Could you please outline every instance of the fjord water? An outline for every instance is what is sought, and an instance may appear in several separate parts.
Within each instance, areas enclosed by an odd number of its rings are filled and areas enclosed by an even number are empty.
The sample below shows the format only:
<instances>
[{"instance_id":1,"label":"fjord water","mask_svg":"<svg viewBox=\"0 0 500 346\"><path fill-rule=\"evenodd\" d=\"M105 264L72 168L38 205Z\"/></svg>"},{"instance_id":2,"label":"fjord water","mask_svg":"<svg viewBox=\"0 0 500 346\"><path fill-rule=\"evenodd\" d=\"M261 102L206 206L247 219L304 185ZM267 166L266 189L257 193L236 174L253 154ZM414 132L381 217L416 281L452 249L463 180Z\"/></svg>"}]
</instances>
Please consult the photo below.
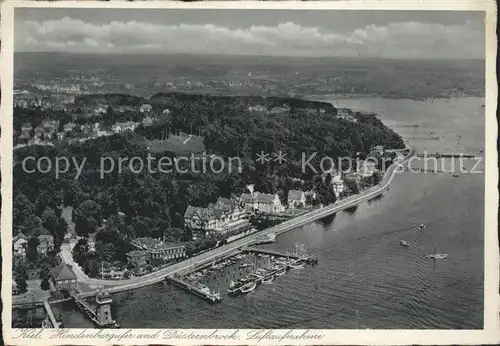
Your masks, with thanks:
<instances>
[{"instance_id":1,"label":"fjord water","mask_svg":"<svg viewBox=\"0 0 500 346\"><path fill-rule=\"evenodd\" d=\"M357 328L474 329L483 327L484 191L484 173L461 175L401 172L396 176L388 191L379 198L362 204L354 211L338 213L333 220L316 222L279 236L277 243L265 247L284 251L293 249L296 242L304 244L308 251L319 256L319 265L289 272L268 285L262 285L247 296L232 298L225 295L226 279L221 277L222 304L214 306L175 287L162 283L113 296L113 317L125 328ZM338 106L379 113L382 121L406 138L420 152L464 152L478 154L484 147L484 99L476 98L424 101L353 98L330 101ZM66 327L82 327L90 324L68 304L63 309L63 320ZM435 249L448 253L448 259L436 262L425 257ZM426 230L419 232L407 228L425 223ZM406 249L399 244L402 238L412 245ZM465 161L466 168L471 169L475 161ZM484 162L476 170L484 171ZM439 140L422 139L439 136ZM414 168L422 164L415 162Z\"/></svg>"}]
</instances>

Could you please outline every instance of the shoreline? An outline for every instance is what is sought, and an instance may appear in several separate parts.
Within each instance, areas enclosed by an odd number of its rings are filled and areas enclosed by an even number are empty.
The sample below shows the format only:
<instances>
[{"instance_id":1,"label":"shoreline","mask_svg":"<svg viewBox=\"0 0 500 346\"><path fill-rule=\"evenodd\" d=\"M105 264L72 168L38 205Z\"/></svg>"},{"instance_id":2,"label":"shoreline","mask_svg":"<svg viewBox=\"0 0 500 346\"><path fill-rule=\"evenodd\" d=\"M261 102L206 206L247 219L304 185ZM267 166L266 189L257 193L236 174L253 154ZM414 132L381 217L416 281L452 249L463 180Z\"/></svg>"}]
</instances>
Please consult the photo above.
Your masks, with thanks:
<instances>
[{"instance_id":1,"label":"shoreline","mask_svg":"<svg viewBox=\"0 0 500 346\"><path fill-rule=\"evenodd\" d=\"M104 291L111 293L115 293L138 288L156 283L162 281L168 276L175 274L193 266L201 266L205 263L239 252L242 247L253 244L257 238L273 233L277 236L329 215L341 211L375 197L385 192L392 182L398 167L405 164L411 157L415 155L415 150L411 145L407 144L406 148L398 151L398 157L395 161L386 171L383 178L379 184L350 197L333 204L306 213L277 225L241 238L230 243L174 264L150 274L126 280L105 280L89 278L78 265L75 271L77 275L81 280L83 284L90 286L102 286ZM67 243L61 249L60 255L64 263L75 265L74 261L72 261L71 253ZM86 296L92 296L97 291L93 290L92 291L82 292L81 295ZM411 150L407 156L402 156L401 151Z\"/></svg>"}]
</instances>

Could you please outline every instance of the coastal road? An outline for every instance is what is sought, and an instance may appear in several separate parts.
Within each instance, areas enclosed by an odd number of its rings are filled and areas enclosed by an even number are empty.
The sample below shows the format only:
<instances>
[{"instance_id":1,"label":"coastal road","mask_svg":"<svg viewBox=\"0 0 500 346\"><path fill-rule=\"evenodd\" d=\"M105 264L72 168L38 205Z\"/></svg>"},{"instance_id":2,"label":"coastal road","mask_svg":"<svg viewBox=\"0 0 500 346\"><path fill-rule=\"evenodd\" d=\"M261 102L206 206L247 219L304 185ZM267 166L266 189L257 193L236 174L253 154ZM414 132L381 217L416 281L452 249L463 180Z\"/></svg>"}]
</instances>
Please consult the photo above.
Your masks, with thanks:
<instances>
[{"instance_id":1,"label":"coastal road","mask_svg":"<svg viewBox=\"0 0 500 346\"><path fill-rule=\"evenodd\" d=\"M60 255L64 262L72 265L79 282L84 283L90 286L103 286L104 290L112 293L141 287L161 281L166 277L198 265L205 264L230 254L239 252L239 248L251 245L260 237L273 233L277 235L307 224L332 214L346 209L359 204L364 201L374 198L384 192L389 186L393 179L398 168L403 166L415 153L414 148L406 147L410 150L410 154L404 157L400 150L396 152L398 156L393 164L386 171L382 180L379 184L368 189L359 194L346 198L333 204L304 214L275 226L247 236L230 243L195 256L189 259L182 261L146 275L125 280L104 280L89 278L73 260L71 253L71 248L69 244L65 244L61 247L61 251ZM89 297L94 293L88 292ZM82 296L87 294L83 293Z\"/></svg>"}]
</instances>

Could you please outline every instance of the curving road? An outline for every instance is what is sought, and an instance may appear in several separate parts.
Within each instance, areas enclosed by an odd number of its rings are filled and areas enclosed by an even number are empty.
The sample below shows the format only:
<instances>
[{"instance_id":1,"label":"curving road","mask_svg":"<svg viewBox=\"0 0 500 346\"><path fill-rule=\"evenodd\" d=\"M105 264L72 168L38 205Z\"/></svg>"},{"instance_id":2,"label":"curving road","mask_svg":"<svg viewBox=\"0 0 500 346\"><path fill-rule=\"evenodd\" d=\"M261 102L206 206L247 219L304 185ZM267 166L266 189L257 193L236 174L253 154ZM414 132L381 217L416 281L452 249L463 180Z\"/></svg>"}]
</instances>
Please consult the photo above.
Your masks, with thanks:
<instances>
[{"instance_id":1,"label":"curving road","mask_svg":"<svg viewBox=\"0 0 500 346\"><path fill-rule=\"evenodd\" d=\"M110 292L118 292L145 286L162 280L166 277L185 270L191 267L202 265L217 259L223 257L239 252L239 248L250 245L255 242L258 238L271 233L278 235L340 211L359 204L364 201L374 198L382 193L388 188L394 177L398 167L402 167L411 157L415 155L415 150L407 144L407 148L403 150L395 151L398 156L393 164L386 171L382 180L379 184L368 189L357 195L351 196L328 206L304 214L275 226L247 236L230 243L169 266L152 273L146 275L125 280L104 280L89 278L73 260L71 252L71 246L65 243L61 248L60 255L64 262L72 265L79 282L84 283L91 286L95 285L104 286L104 290ZM404 158L402 151L409 149L410 153ZM96 292L82 293L81 296L91 296Z\"/></svg>"}]
</instances>

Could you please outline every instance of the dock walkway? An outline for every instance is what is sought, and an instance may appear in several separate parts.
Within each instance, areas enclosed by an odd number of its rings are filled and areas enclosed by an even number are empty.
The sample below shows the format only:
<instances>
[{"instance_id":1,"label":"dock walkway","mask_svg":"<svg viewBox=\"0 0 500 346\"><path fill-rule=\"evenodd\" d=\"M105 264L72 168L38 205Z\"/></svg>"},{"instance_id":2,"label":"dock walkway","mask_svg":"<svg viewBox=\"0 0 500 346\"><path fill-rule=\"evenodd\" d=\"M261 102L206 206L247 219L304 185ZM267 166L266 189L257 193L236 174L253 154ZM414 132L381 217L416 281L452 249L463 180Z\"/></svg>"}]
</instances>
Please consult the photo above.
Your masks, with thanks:
<instances>
[{"instance_id":1,"label":"dock walkway","mask_svg":"<svg viewBox=\"0 0 500 346\"><path fill-rule=\"evenodd\" d=\"M55 329L59 329L60 325L60 323L56 318L47 299L46 298L43 302L45 309L52 325Z\"/></svg>"},{"instance_id":2,"label":"dock walkway","mask_svg":"<svg viewBox=\"0 0 500 346\"><path fill-rule=\"evenodd\" d=\"M180 287L185 289L186 291L191 292L200 297L212 303L217 303L221 301L221 299L220 295L210 292L202 290L199 288L187 282L173 276L169 276L165 279Z\"/></svg>"},{"instance_id":3,"label":"dock walkway","mask_svg":"<svg viewBox=\"0 0 500 346\"><path fill-rule=\"evenodd\" d=\"M251 247L247 247L242 250L243 253L247 252L272 256L280 257L294 259L298 260L298 259L302 257L295 254L284 254L277 251L270 250L264 249L260 249Z\"/></svg>"}]
</instances>

